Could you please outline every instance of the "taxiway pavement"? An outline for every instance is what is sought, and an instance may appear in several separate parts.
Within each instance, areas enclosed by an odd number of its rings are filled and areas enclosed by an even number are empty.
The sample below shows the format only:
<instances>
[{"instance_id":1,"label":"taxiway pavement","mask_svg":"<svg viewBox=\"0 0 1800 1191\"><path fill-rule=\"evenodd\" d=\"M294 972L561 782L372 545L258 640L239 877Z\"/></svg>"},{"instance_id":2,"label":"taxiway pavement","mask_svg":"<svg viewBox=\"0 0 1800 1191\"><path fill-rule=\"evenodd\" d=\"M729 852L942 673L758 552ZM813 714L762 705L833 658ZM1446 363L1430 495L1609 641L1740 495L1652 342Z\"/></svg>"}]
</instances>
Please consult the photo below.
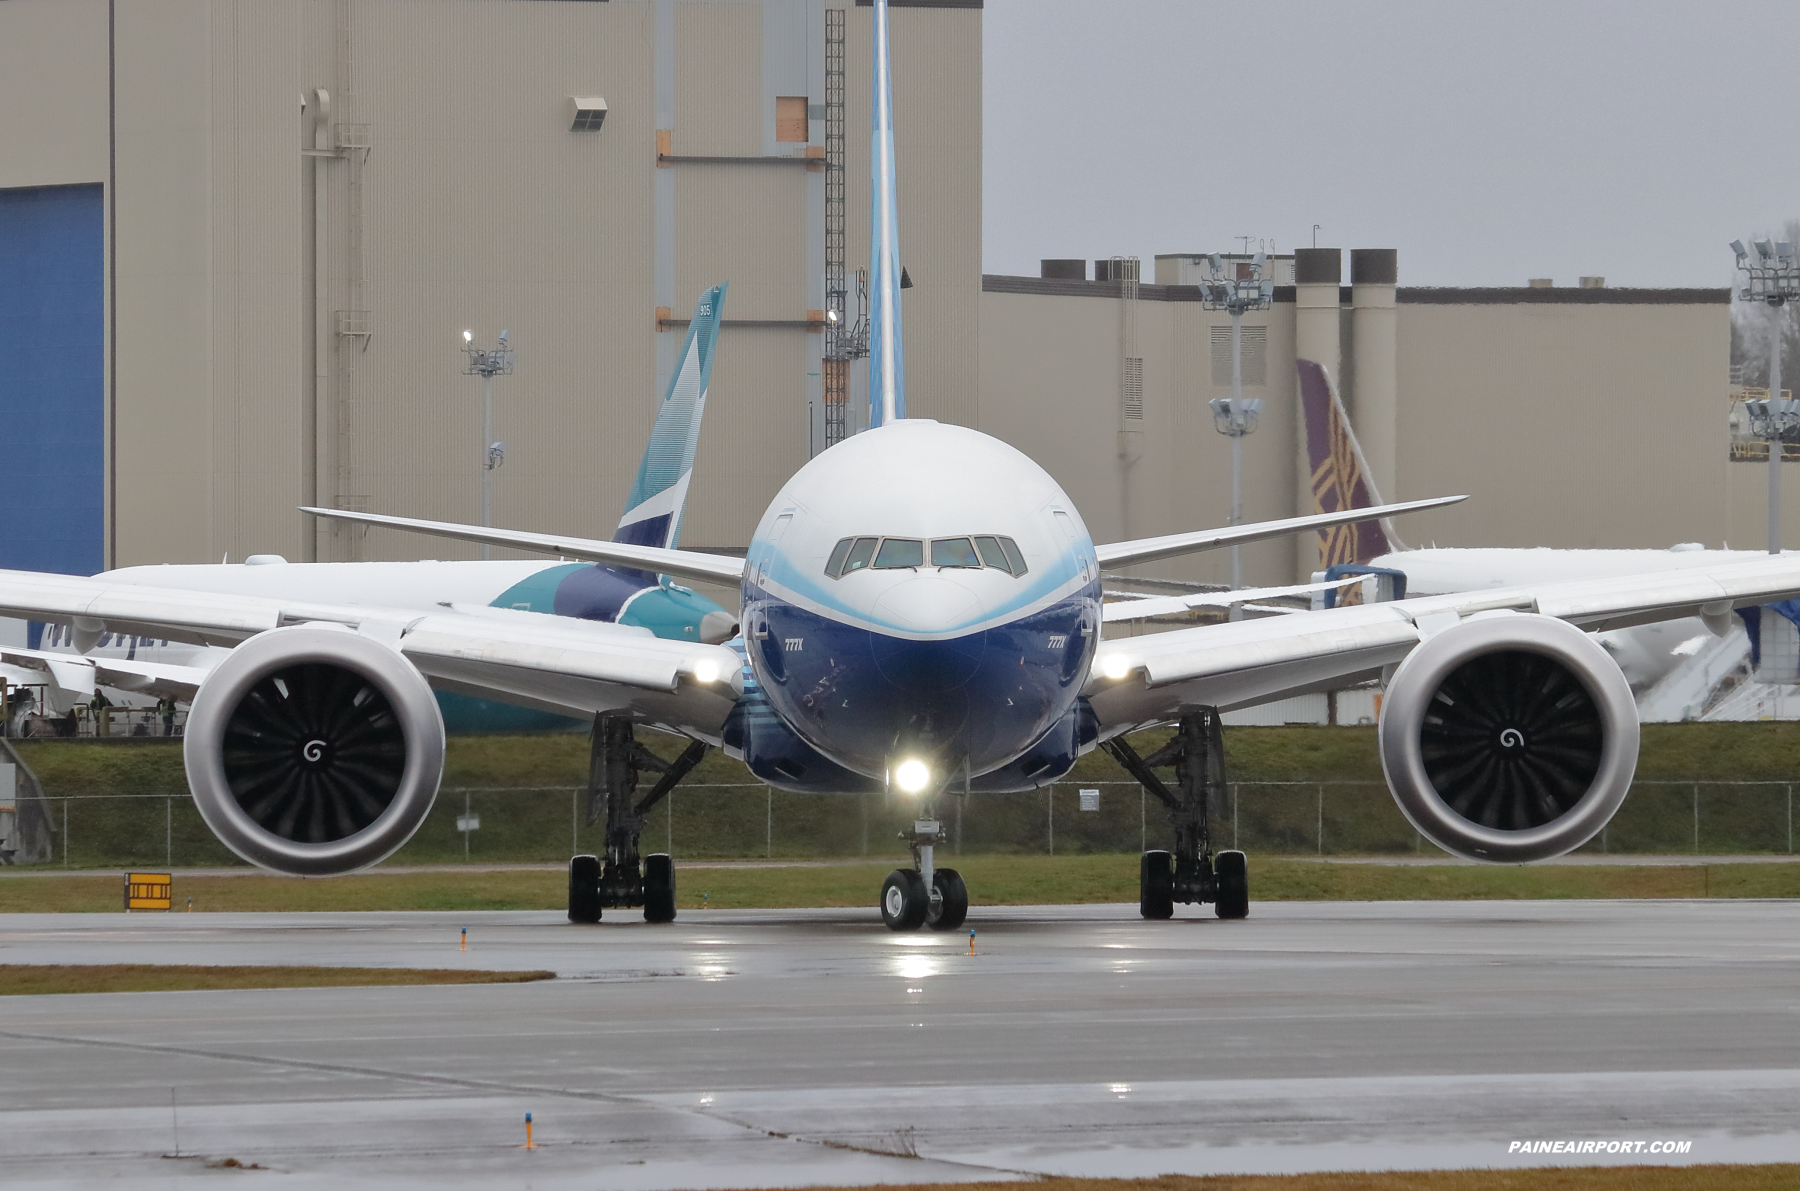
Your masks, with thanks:
<instances>
[{"instance_id":1,"label":"taxiway pavement","mask_svg":"<svg viewBox=\"0 0 1800 1191\"><path fill-rule=\"evenodd\" d=\"M547 913L0 915L0 963L314 964L555 970L561 978L539 984L0 997L0 1177L11 1186L72 1186L118 1176L149 1186L186 1186L210 1160L261 1164L285 1186L676 1188L966 1180L1036 1172L1139 1175L1307 1169L1800 1160L1800 903L1723 901L1255 903L1251 919L1226 923L1190 910L1173 922L1143 923L1132 906L980 908L971 916L978 935L889 934L872 910L688 911L667 927L631 920L576 927ZM1511 1141L1690 1141L1683 1155L1516 1156ZM529 1110L539 1149L520 1149Z\"/></svg>"}]
</instances>

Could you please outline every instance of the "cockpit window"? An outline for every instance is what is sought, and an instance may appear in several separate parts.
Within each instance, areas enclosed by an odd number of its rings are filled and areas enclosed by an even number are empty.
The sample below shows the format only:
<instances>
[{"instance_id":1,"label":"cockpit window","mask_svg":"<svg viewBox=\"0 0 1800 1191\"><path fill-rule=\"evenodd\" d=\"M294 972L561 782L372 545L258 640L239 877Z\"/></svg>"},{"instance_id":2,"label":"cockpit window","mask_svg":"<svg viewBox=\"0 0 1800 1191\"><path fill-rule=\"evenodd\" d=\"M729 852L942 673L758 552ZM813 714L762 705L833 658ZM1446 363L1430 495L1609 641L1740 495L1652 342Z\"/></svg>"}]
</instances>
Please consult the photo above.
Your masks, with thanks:
<instances>
[{"instance_id":1,"label":"cockpit window","mask_svg":"<svg viewBox=\"0 0 1800 1191\"><path fill-rule=\"evenodd\" d=\"M1022 576L1027 573L1027 566L1017 545L1011 537L1000 537L999 543L1010 566L1011 572L1015 577Z\"/></svg>"},{"instance_id":2,"label":"cockpit window","mask_svg":"<svg viewBox=\"0 0 1800 1191\"><path fill-rule=\"evenodd\" d=\"M935 567L956 567L979 568L982 562L968 537L934 539L931 543L931 565Z\"/></svg>"},{"instance_id":3,"label":"cockpit window","mask_svg":"<svg viewBox=\"0 0 1800 1191\"><path fill-rule=\"evenodd\" d=\"M862 569L905 569L926 566L926 543L917 539L868 537L842 538L833 548L825 567L826 574L835 580ZM984 567L1001 570L1015 576L1023 576L1028 569L1014 539L993 535L934 539L929 544L930 566L976 569Z\"/></svg>"},{"instance_id":4,"label":"cockpit window","mask_svg":"<svg viewBox=\"0 0 1800 1191\"><path fill-rule=\"evenodd\" d=\"M834 579L868 567L873 559L879 539L875 537L844 538L835 545L826 565L826 574Z\"/></svg>"},{"instance_id":5,"label":"cockpit window","mask_svg":"<svg viewBox=\"0 0 1800 1191\"><path fill-rule=\"evenodd\" d=\"M848 555L855 543L855 538L846 538L837 543L832 552L826 565L826 572L828 576L835 578L839 576Z\"/></svg>"},{"instance_id":6,"label":"cockpit window","mask_svg":"<svg viewBox=\"0 0 1800 1191\"><path fill-rule=\"evenodd\" d=\"M924 565L924 549L922 541L913 539L888 538L883 540L874 562L875 569L889 569L918 567Z\"/></svg>"}]
</instances>

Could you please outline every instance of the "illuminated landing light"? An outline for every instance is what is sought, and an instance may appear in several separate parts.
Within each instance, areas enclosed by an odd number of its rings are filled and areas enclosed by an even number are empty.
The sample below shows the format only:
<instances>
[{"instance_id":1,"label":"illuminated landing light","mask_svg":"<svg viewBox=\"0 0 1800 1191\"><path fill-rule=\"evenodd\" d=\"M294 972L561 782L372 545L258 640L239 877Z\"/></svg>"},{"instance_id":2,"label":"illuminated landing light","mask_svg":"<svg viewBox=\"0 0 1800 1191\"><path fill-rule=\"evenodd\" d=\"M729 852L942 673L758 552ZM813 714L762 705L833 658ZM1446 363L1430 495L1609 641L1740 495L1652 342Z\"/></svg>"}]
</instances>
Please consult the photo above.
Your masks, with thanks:
<instances>
[{"instance_id":1,"label":"illuminated landing light","mask_svg":"<svg viewBox=\"0 0 1800 1191\"><path fill-rule=\"evenodd\" d=\"M1121 653L1116 652L1105 655L1100 662L1101 671L1104 677L1110 680L1117 680L1125 678L1132 671L1132 666L1129 660Z\"/></svg>"},{"instance_id":2,"label":"illuminated landing light","mask_svg":"<svg viewBox=\"0 0 1800 1191\"><path fill-rule=\"evenodd\" d=\"M472 330L465 329L462 336L466 344L467 343L472 342Z\"/></svg>"},{"instance_id":3,"label":"illuminated landing light","mask_svg":"<svg viewBox=\"0 0 1800 1191\"><path fill-rule=\"evenodd\" d=\"M916 794L922 792L930 782L930 770L926 764L916 759L908 759L900 764L894 772L894 780L901 790L909 794Z\"/></svg>"},{"instance_id":4,"label":"illuminated landing light","mask_svg":"<svg viewBox=\"0 0 1800 1191\"><path fill-rule=\"evenodd\" d=\"M702 659L694 665L693 675L696 682L703 684L710 684L716 682L720 677L720 668L717 662L710 659Z\"/></svg>"}]
</instances>

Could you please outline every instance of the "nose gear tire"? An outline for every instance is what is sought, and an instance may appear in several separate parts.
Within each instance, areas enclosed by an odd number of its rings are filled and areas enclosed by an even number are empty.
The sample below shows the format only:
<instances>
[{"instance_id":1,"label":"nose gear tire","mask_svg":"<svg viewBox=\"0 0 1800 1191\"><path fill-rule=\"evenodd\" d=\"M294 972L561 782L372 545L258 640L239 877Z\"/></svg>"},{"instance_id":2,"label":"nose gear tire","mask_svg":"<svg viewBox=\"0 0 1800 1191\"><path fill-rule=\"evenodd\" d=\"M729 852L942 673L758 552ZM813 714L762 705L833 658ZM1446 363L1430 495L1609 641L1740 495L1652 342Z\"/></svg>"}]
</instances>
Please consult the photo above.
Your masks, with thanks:
<instances>
[{"instance_id":1,"label":"nose gear tire","mask_svg":"<svg viewBox=\"0 0 1800 1191\"><path fill-rule=\"evenodd\" d=\"M924 922L933 930L944 931L957 929L965 923L968 907L968 896L966 886L959 873L953 869L938 868L934 872L933 883L940 896L936 901L929 902Z\"/></svg>"},{"instance_id":2,"label":"nose gear tire","mask_svg":"<svg viewBox=\"0 0 1800 1191\"><path fill-rule=\"evenodd\" d=\"M921 873L913 870L895 870L888 875L882 887L880 905L884 924L892 931L916 930L924 923L929 906L929 900Z\"/></svg>"}]
</instances>

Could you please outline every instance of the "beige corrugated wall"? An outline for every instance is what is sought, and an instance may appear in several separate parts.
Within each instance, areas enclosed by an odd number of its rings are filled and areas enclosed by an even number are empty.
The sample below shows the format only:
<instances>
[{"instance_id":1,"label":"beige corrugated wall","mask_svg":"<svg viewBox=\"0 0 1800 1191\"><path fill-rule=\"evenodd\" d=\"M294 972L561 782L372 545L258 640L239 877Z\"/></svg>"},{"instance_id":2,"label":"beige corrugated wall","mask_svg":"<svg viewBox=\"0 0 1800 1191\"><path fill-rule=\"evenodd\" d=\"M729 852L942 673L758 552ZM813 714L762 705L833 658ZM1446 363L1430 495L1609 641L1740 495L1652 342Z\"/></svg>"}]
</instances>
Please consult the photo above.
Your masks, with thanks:
<instances>
[{"instance_id":1,"label":"beige corrugated wall","mask_svg":"<svg viewBox=\"0 0 1800 1191\"><path fill-rule=\"evenodd\" d=\"M1467 492L1473 499L1457 507L1407 518L1398 528L1410 544L1474 546L1655 547L1696 540L1716 545L1730 532L1725 481L1728 308L1724 305L1614 304L1403 304L1399 306L1399 440L1397 500Z\"/></svg>"},{"instance_id":2,"label":"beige corrugated wall","mask_svg":"<svg viewBox=\"0 0 1800 1191\"><path fill-rule=\"evenodd\" d=\"M1126 464L1118 452L1119 298L1047 296L983 293L982 429L1018 447L1052 474L1077 504L1092 533L1101 540L1120 540L1226 525L1230 506L1230 441L1215 431L1207 402L1231 391L1211 382L1211 334L1213 326L1228 327L1229 318L1188 302L1139 301L1139 346L1144 355L1145 413L1142 454L1130 468L1143 473L1131 489L1151 496L1126 508ZM1266 328L1268 339L1267 385L1245 385L1245 396L1265 401L1260 428L1245 440L1243 492L1246 521L1292 516L1294 477L1293 305L1286 303L1246 316L1246 326ZM1245 581L1259 584L1288 582L1293 570L1293 547L1277 541L1244 547ZM1222 551L1139 568L1148 574L1207 582L1229 582L1229 557Z\"/></svg>"},{"instance_id":3,"label":"beige corrugated wall","mask_svg":"<svg viewBox=\"0 0 1800 1191\"><path fill-rule=\"evenodd\" d=\"M492 485L495 523L601 536L611 531L637 466L657 403L653 227L655 7L645 0L593 3L498 0L167 0L118 6L117 562L209 561L261 551L308 558L315 536L294 506L311 496L404 514L470 522L480 517L480 380L463 374L459 332L512 330L518 370L494 381L494 435L509 447ZM893 13L899 148L912 413L973 423L979 414L981 12L902 8ZM726 319L804 320L817 256L803 166L675 166L677 318L685 318L701 286L731 281ZM743 545L761 507L808 453L809 336L802 328L726 328L684 541L719 546ZM0 7L0 56L28 42L33 52L0 77L0 98L25 88L37 115L0 126L0 179L13 186L105 178L105 3L11 0ZM675 15L676 154L761 155L765 28L760 3L678 2ZM851 11L847 46L849 267L867 260L868 9ZM366 126L360 267L352 261L351 163L343 156L312 156L315 111L301 108L315 87L334 93L329 124ZM381 531L327 531L324 558L469 556L475 548ZM569 132L568 96L605 95L610 112L600 133ZM339 312L367 311L370 336L339 335ZM323 212L314 219L314 175L323 175Z\"/></svg>"},{"instance_id":4,"label":"beige corrugated wall","mask_svg":"<svg viewBox=\"0 0 1800 1191\"><path fill-rule=\"evenodd\" d=\"M0 154L0 188L105 182L107 173L107 0L8 0L0 52L0 117L4 117L4 152Z\"/></svg>"},{"instance_id":5,"label":"beige corrugated wall","mask_svg":"<svg viewBox=\"0 0 1800 1191\"><path fill-rule=\"evenodd\" d=\"M1693 540L1755 547L1761 541L1763 466L1726 464L1725 397L1729 341L1726 305L1639 303L1402 303L1398 310L1399 418L1397 500L1468 492L1474 499L1450 510L1401 519L1397 528L1410 543L1470 546L1655 547ZM983 428L1034 456L1067 488L1097 536L1136 537L1225 524L1229 502L1229 445L1213 428L1206 402L1229 392L1211 380L1211 333L1230 322L1192 302L1141 301L1139 327L1147 380L1142 489L1156 496L1150 507L1123 514L1124 465L1116 449L1118 298L984 292ZM1260 428L1245 441L1244 516L1253 522L1293 515L1297 437L1292 304L1278 302L1269 312L1246 315L1244 325L1268 328L1267 386L1245 388L1265 401ZM1258 585L1296 579L1292 544L1273 542L1245 547L1245 580ZM1229 575L1224 551L1147 567L1155 575L1222 583ZM1800 533L1800 479L1787 487L1787 515Z\"/></svg>"},{"instance_id":6,"label":"beige corrugated wall","mask_svg":"<svg viewBox=\"0 0 1800 1191\"><path fill-rule=\"evenodd\" d=\"M894 110L901 258L914 287L903 291L908 415L974 426L979 422L981 309L981 13L976 10L905 8L890 13L894 78ZM873 9L852 7L846 19L847 261L851 276L869 261L869 213L870 44Z\"/></svg>"}]
</instances>

